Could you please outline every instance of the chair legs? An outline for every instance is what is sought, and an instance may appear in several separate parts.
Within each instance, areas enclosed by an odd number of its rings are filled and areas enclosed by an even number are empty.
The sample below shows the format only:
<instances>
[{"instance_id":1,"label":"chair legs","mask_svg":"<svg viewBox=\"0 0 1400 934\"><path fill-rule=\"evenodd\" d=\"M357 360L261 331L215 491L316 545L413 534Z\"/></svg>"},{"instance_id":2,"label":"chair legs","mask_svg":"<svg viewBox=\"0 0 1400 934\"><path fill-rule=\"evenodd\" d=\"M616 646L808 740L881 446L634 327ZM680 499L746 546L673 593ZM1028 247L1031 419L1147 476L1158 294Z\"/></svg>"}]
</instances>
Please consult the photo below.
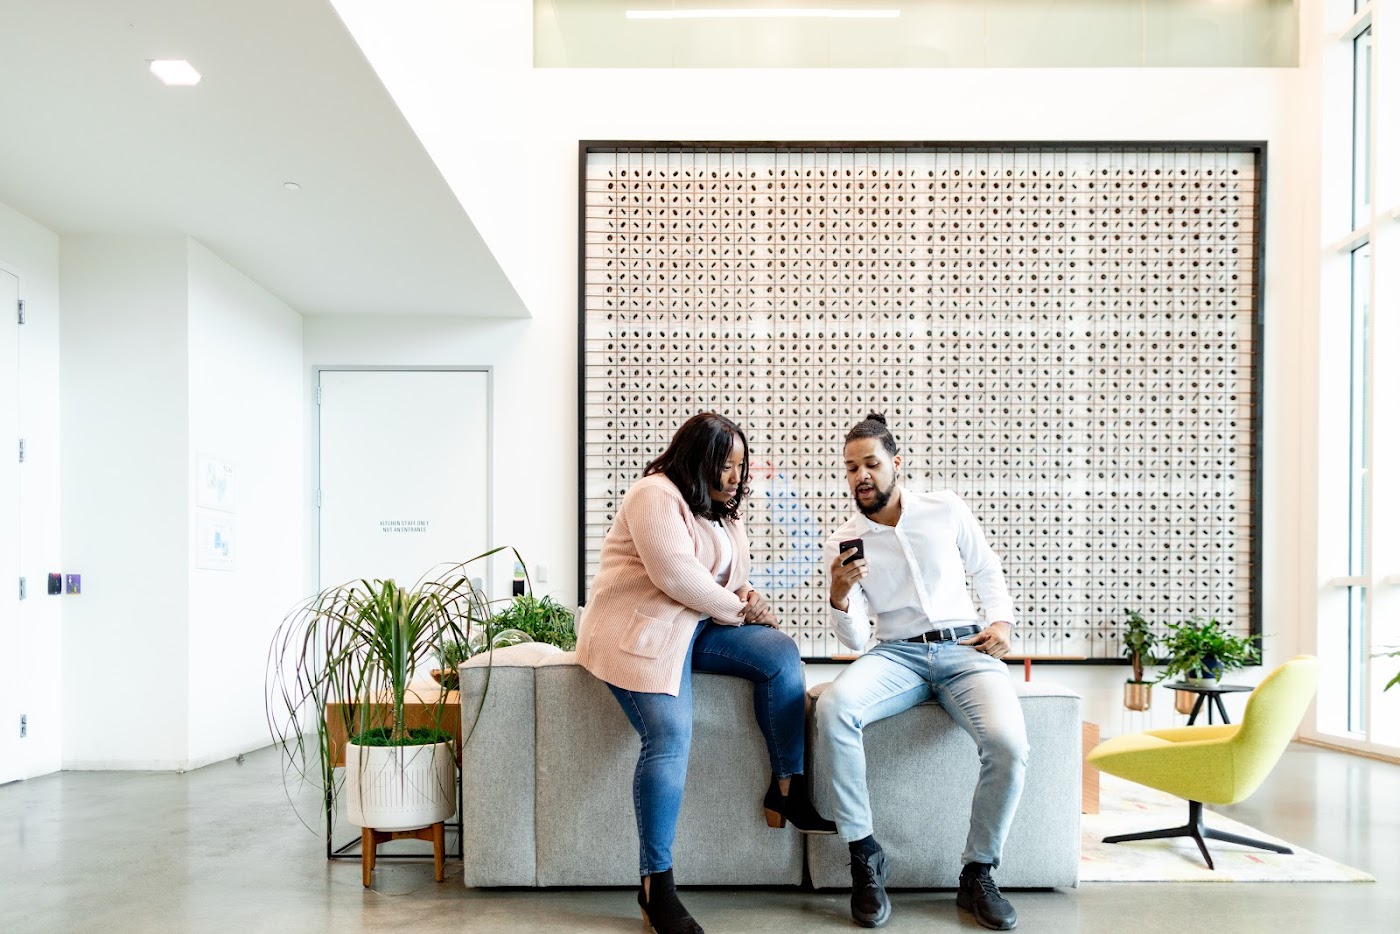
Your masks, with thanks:
<instances>
[{"instance_id":1,"label":"chair legs","mask_svg":"<svg viewBox=\"0 0 1400 934\"><path fill-rule=\"evenodd\" d=\"M1188 823L1180 827L1104 837L1104 843L1116 843L1140 840L1191 837L1195 841L1209 869L1214 870L1213 860L1204 840L1211 839L1264 849L1283 854L1292 854L1292 850L1287 847L1207 827L1203 820L1203 805L1197 801L1190 801Z\"/></svg>"}]
</instances>

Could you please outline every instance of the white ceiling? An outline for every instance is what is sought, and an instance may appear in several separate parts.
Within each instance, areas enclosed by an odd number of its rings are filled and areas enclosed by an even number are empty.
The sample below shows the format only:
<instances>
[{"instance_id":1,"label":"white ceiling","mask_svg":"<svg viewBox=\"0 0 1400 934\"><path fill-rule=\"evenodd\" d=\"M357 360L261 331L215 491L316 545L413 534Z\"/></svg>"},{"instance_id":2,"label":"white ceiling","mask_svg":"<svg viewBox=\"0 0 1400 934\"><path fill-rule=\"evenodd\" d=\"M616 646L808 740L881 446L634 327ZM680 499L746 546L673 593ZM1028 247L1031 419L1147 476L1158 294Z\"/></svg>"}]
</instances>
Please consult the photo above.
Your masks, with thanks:
<instances>
[{"instance_id":1,"label":"white ceiling","mask_svg":"<svg viewBox=\"0 0 1400 934\"><path fill-rule=\"evenodd\" d=\"M303 314L409 314L524 317L528 312L471 221L326 0L0 0L0 201L61 234L189 234ZM204 76L195 88L167 88L148 72L148 59L187 58Z\"/></svg>"}]
</instances>

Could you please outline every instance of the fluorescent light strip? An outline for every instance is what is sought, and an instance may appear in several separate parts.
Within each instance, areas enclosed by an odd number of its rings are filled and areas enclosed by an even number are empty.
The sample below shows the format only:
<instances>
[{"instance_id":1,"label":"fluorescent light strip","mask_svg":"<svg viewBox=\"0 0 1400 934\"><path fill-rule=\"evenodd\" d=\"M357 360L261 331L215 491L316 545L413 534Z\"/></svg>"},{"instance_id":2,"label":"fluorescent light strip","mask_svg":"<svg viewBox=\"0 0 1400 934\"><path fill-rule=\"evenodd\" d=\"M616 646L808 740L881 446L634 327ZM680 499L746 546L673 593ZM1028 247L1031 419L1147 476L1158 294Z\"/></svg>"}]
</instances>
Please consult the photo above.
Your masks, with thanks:
<instances>
[{"instance_id":1,"label":"fluorescent light strip","mask_svg":"<svg viewBox=\"0 0 1400 934\"><path fill-rule=\"evenodd\" d=\"M773 9L751 8L728 9L629 10L625 12L625 18L639 20L683 19L768 18L814 19L819 18L842 19L892 19L900 17L901 11L897 9L864 10L856 9L780 8Z\"/></svg>"}]
</instances>

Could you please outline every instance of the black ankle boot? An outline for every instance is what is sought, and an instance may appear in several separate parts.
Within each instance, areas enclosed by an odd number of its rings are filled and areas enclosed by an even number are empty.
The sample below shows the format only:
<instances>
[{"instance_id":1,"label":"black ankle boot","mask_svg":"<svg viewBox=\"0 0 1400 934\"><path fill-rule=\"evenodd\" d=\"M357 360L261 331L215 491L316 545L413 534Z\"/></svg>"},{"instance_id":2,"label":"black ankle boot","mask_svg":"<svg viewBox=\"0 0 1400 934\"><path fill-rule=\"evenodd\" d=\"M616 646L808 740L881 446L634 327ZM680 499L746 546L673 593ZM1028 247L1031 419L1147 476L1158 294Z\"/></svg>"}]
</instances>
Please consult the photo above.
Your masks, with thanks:
<instances>
[{"instance_id":1,"label":"black ankle boot","mask_svg":"<svg viewBox=\"0 0 1400 934\"><path fill-rule=\"evenodd\" d=\"M703 930L678 899L672 869L650 875L650 898L644 885L639 887L638 900L643 916L644 923L650 926L658 934L703 934Z\"/></svg>"},{"instance_id":2,"label":"black ankle boot","mask_svg":"<svg viewBox=\"0 0 1400 934\"><path fill-rule=\"evenodd\" d=\"M778 828L784 827L788 821L800 832L814 834L835 834L837 829L834 823L822 817L812 805L804 774L795 774L790 777L789 793L785 796L781 793L777 777L772 778L763 805L768 826Z\"/></svg>"}]
</instances>

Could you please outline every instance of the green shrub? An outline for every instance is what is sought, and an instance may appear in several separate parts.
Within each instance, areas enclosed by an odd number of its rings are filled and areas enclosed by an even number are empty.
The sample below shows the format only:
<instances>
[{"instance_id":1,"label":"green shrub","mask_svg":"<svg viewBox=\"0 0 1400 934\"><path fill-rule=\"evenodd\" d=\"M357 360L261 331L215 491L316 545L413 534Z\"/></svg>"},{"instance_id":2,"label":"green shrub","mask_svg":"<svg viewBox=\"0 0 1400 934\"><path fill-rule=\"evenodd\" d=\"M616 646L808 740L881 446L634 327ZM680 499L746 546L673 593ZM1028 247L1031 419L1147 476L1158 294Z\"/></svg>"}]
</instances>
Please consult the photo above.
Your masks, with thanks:
<instances>
[{"instance_id":1,"label":"green shrub","mask_svg":"<svg viewBox=\"0 0 1400 934\"><path fill-rule=\"evenodd\" d=\"M493 634L512 629L520 631L534 641L553 644L567 651L575 649L577 640L574 628L574 611L558 603L548 596L537 598L529 593L515 597L509 605L494 616L491 623L491 630Z\"/></svg>"},{"instance_id":2,"label":"green shrub","mask_svg":"<svg viewBox=\"0 0 1400 934\"><path fill-rule=\"evenodd\" d=\"M1243 638L1230 634L1214 619L1194 618L1183 623L1167 624L1168 633L1158 644L1165 653L1162 660L1164 666L1156 680L1161 681L1173 677L1199 678L1216 677L1259 661L1258 645L1252 637Z\"/></svg>"}]
</instances>

